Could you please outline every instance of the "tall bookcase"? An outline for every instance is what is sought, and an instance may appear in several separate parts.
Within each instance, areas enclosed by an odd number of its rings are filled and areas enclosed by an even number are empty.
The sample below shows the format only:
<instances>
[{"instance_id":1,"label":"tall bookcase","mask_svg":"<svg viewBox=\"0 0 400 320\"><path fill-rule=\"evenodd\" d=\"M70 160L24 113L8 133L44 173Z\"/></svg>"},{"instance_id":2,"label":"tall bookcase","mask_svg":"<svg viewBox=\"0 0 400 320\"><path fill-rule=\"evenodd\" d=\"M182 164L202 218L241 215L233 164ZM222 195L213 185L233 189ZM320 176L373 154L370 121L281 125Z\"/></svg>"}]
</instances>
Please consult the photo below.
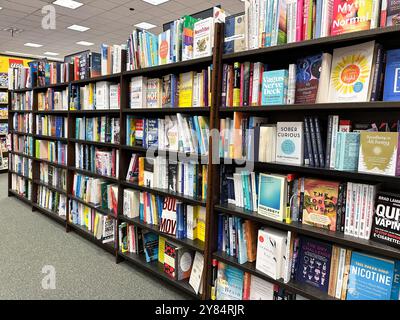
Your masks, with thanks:
<instances>
[{"instance_id":1,"label":"tall bookcase","mask_svg":"<svg viewBox=\"0 0 400 320\"><path fill-rule=\"evenodd\" d=\"M210 299L210 288L212 280L212 260L216 259L310 299L334 299L326 294L312 287L294 282L285 283L281 280L275 280L256 270L255 263L239 264L237 260L217 250L217 219L219 212L251 220L262 226L267 226L308 236L352 249L363 251L394 259L400 259L400 250L368 240L364 240L346 236L342 233L329 231L297 223L286 224L233 206L220 205L220 167L227 160L229 164L232 159L220 159L218 153L209 152L208 157L195 155L203 163L208 162L207 202L159 189L142 187L124 180L132 153L146 155L147 149L140 147L132 147L125 144L127 131L126 122L127 115L158 116L179 113L208 116L210 120L210 129L219 129L220 119L238 112L267 116L271 123L279 121L302 121L305 115L316 115L327 118L330 113L360 121L400 119L400 103L394 102L338 103L221 108L222 82L222 68L224 63L241 62L246 61L267 63L274 68L285 67L302 56L323 51L332 52L333 48L375 40L383 44L385 49L400 47L400 27L394 27L351 33L339 36L294 43L225 55L223 53L223 24L215 24L214 49L212 57L176 63L90 79L70 82L81 85L105 80L120 84L120 110L68 111L37 111L37 93L49 89L64 90L70 83L53 85L46 87L18 90L13 92L33 91L33 114L55 114L67 117L68 125L68 137L63 140L68 146L68 157L67 166L55 165L68 171L67 180L67 191L55 190L62 192L71 200L83 202L72 195L73 173L81 173L88 176L109 180L119 186L118 216L114 217L110 212L85 203L102 214L112 216L117 226L124 221L145 230L149 230L177 243L204 254L203 295L196 295L188 283L171 279L163 271L163 266L157 262L147 263L141 255L123 253L118 250L118 231L115 244L103 244L84 229L68 222L69 209L67 204L67 221L37 205L36 201L37 187L44 184L39 180L39 163L44 161L28 155L33 161L32 200L28 200L11 190L11 173L9 173L9 196L14 196L32 206L32 210L41 212L65 225L67 232L74 231L103 248L115 256L117 263L125 260L183 291L194 298L203 299ZM213 65L212 78L212 102L210 107L202 108L134 109L129 109L129 83L131 78L136 76L159 77L172 73L179 73L200 69L211 64ZM174 197L186 204L206 207L206 233L205 242L178 239L161 233L156 226L148 225L137 219L130 219L122 216L123 192L126 188L147 192L157 195ZM305 176L346 181L381 183L383 187L396 192L400 191L400 177L394 177L301 166L292 166L275 163L254 163L254 170L258 172L285 173L294 173ZM119 179L104 177L100 175L75 168L75 143L81 143L116 149L120 151L119 164ZM108 115L120 118L120 144L113 144L75 140L75 120L77 116ZM156 154L182 159L186 156L182 153L157 150ZM37 136L34 120L32 135L34 139L61 140L58 138ZM10 111L9 127L10 133L21 134L13 130L11 116L16 112L24 113L29 111ZM210 151L219 143L210 138ZM19 154L12 150L10 154Z\"/></svg>"}]
</instances>

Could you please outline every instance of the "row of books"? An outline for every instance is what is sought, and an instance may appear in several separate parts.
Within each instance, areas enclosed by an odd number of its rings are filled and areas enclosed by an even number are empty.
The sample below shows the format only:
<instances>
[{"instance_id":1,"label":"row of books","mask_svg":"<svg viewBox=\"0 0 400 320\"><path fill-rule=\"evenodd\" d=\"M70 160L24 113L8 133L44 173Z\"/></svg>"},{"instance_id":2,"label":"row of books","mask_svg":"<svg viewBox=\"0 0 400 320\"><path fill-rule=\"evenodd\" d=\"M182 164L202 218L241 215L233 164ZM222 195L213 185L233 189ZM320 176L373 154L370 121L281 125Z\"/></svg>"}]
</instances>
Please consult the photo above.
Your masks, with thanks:
<instances>
[{"instance_id":1,"label":"row of books","mask_svg":"<svg viewBox=\"0 0 400 320\"><path fill-rule=\"evenodd\" d=\"M41 207L50 211L64 218L66 217L66 211L67 197L64 195L50 189L44 186L38 186L37 195L37 204Z\"/></svg>"},{"instance_id":2,"label":"row of books","mask_svg":"<svg viewBox=\"0 0 400 320\"><path fill-rule=\"evenodd\" d=\"M69 106L70 110L93 110L116 109L120 109L120 83L113 83L105 81L99 81L101 82L91 83L83 86L70 84L68 89L69 97Z\"/></svg>"},{"instance_id":3,"label":"row of books","mask_svg":"<svg viewBox=\"0 0 400 320\"><path fill-rule=\"evenodd\" d=\"M346 2L335 0L291 0L287 1L253 0L246 0L244 4L244 14L226 17L225 42L225 53L229 53L266 47L338 35L350 32L373 29L379 27L389 26L398 24L396 17L399 11L394 1L383 1L368 0L361 3Z\"/></svg>"},{"instance_id":4,"label":"row of books","mask_svg":"<svg viewBox=\"0 0 400 320\"><path fill-rule=\"evenodd\" d=\"M140 255L144 255L147 263L157 262L161 265L164 272L172 279L176 281L186 281L194 289L195 293L201 293L202 274L204 266L204 258L202 254L198 252L177 244L172 241L167 240L160 235L141 229L133 225L123 222L118 226L119 238L118 248L121 253L130 253Z\"/></svg>"},{"instance_id":5,"label":"row of books","mask_svg":"<svg viewBox=\"0 0 400 320\"><path fill-rule=\"evenodd\" d=\"M187 196L205 200L207 196L207 165L203 165L191 162L184 162L172 161L160 156L152 158L148 157L141 157L133 153L131 159L126 177L127 181L136 183L140 186L151 188L156 188L178 193Z\"/></svg>"},{"instance_id":6,"label":"row of books","mask_svg":"<svg viewBox=\"0 0 400 320\"><path fill-rule=\"evenodd\" d=\"M110 150L103 148L98 148L94 146L83 144L75 143L75 167L81 169L96 173L97 174L108 177L113 177L118 178L119 162L119 151L114 148Z\"/></svg>"},{"instance_id":7,"label":"row of books","mask_svg":"<svg viewBox=\"0 0 400 320\"><path fill-rule=\"evenodd\" d=\"M54 89L50 88L45 92L38 92L37 97L38 100L37 104L38 110L68 110L68 100L69 96L68 89L61 91L55 91Z\"/></svg>"},{"instance_id":8,"label":"row of books","mask_svg":"<svg viewBox=\"0 0 400 320\"><path fill-rule=\"evenodd\" d=\"M48 185L65 191L67 187L67 170L65 169L55 167L46 163L40 163L40 181Z\"/></svg>"},{"instance_id":9,"label":"row of books","mask_svg":"<svg viewBox=\"0 0 400 320\"><path fill-rule=\"evenodd\" d=\"M213 259L213 269L217 270L212 272L216 275L213 290L214 293L212 297L213 300L308 300L299 294L294 294L289 291L262 279L261 278L219 261Z\"/></svg>"},{"instance_id":10,"label":"row of books","mask_svg":"<svg viewBox=\"0 0 400 320\"><path fill-rule=\"evenodd\" d=\"M72 195L86 202L103 209L112 212L116 217L118 210L118 185L111 184L101 179L93 178L79 174L75 174L73 180L73 188Z\"/></svg>"},{"instance_id":11,"label":"row of books","mask_svg":"<svg viewBox=\"0 0 400 320\"><path fill-rule=\"evenodd\" d=\"M19 132L32 134L33 128L33 114L31 113L25 114L21 114L15 113L12 117L13 125L13 129Z\"/></svg>"},{"instance_id":12,"label":"row of books","mask_svg":"<svg viewBox=\"0 0 400 320\"><path fill-rule=\"evenodd\" d=\"M35 157L39 159L45 160L62 165L67 165L67 154L68 148L67 144L63 143L59 141L35 140Z\"/></svg>"},{"instance_id":13,"label":"row of books","mask_svg":"<svg viewBox=\"0 0 400 320\"><path fill-rule=\"evenodd\" d=\"M95 238L103 243L113 243L115 240L115 219L109 216L102 214L95 210L79 202L74 200L70 200L69 205L70 210L69 215L69 222L73 224L84 228L95 237Z\"/></svg>"},{"instance_id":14,"label":"row of books","mask_svg":"<svg viewBox=\"0 0 400 320\"><path fill-rule=\"evenodd\" d=\"M134 116L127 116L127 127L126 142L128 146L138 146L146 148L152 147L162 150L185 152L189 152L204 155L208 154L209 122L208 117L198 116L191 117L178 113L175 115L166 115L164 119L158 119L142 118Z\"/></svg>"},{"instance_id":15,"label":"row of books","mask_svg":"<svg viewBox=\"0 0 400 320\"><path fill-rule=\"evenodd\" d=\"M130 108L134 109L139 108L164 108L187 107L205 107L211 105L211 80L212 66L199 72L191 71L177 75L173 74L166 75L160 78L132 77L130 84Z\"/></svg>"},{"instance_id":16,"label":"row of books","mask_svg":"<svg viewBox=\"0 0 400 320\"><path fill-rule=\"evenodd\" d=\"M102 44L100 49L101 63L101 76L105 76L107 75L120 73L126 69L125 65L123 64L124 60L123 60L127 55L127 44L116 45L112 45Z\"/></svg>"},{"instance_id":17,"label":"row of books","mask_svg":"<svg viewBox=\"0 0 400 320\"><path fill-rule=\"evenodd\" d=\"M131 219L137 218L146 223L152 225L158 225L161 232L175 236L179 239L185 239L205 241L205 234L206 214L205 207L187 205L182 203L171 197L164 197L158 196L148 193L130 189L124 189L123 215Z\"/></svg>"},{"instance_id":18,"label":"row of books","mask_svg":"<svg viewBox=\"0 0 400 320\"><path fill-rule=\"evenodd\" d=\"M33 199L32 198L32 185L31 181L24 178L16 175L17 174L11 174L11 189L19 195L29 200Z\"/></svg>"},{"instance_id":19,"label":"row of books","mask_svg":"<svg viewBox=\"0 0 400 320\"><path fill-rule=\"evenodd\" d=\"M12 101L11 102L12 110L32 110L33 106L33 93L32 91L28 91L26 92L18 93L12 92L11 97Z\"/></svg>"},{"instance_id":20,"label":"row of books","mask_svg":"<svg viewBox=\"0 0 400 320\"><path fill-rule=\"evenodd\" d=\"M9 154L10 160L10 164L9 169L14 172L24 176L24 177L32 179L33 174L32 173L32 160L28 158L21 156L13 154Z\"/></svg>"},{"instance_id":21,"label":"row of books","mask_svg":"<svg viewBox=\"0 0 400 320\"><path fill-rule=\"evenodd\" d=\"M63 116L41 115L36 115L36 134L39 135L50 136L60 138L68 138L68 118Z\"/></svg>"},{"instance_id":22,"label":"row of books","mask_svg":"<svg viewBox=\"0 0 400 320\"><path fill-rule=\"evenodd\" d=\"M76 118L75 123L75 135L76 139L96 142L100 142L118 144L120 143L120 120L121 119L107 116L103 116L101 117L90 117Z\"/></svg>"},{"instance_id":23,"label":"row of books","mask_svg":"<svg viewBox=\"0 0 400 320\"><path fill-rule=\"evenodd\" d=\"M225 11L216 7L213 10L213 15L208 18L200 20L188 15L186 15L181 18L171 22L166 30L160 34L156 35L146 30L134 29L127 42L128 57L127 60L127 70L133 70L194 59L212 55L214 32L214 23L225 21Z\"/></svg>"},{"instance_id":24,"label":"row of books","mask_svg":"<svg viewBox=\"0 0 400 320\"><path fill-rule=\"evenodd\" d=\"M33 156L34 148L34 139L31 137L25 136L21 136L13 134L12 137L12 141L13 151L16 152L24 154L29 156Z\"/></svg>"}]
</instances>

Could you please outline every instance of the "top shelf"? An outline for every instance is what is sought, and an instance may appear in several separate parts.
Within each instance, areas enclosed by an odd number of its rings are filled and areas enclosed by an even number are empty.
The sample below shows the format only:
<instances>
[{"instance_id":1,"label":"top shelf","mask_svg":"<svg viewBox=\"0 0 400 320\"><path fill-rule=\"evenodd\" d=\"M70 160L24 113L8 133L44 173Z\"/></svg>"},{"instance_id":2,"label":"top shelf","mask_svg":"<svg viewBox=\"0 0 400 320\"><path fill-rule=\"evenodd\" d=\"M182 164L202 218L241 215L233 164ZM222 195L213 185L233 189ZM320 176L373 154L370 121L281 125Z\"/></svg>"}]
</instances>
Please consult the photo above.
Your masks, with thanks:
<instances>
[{"instance_id":1,"label":"top shelf","mask_svg":"<svg viewBox=\"0 0 400 320\"><path fill-rule=\"evenodd\" d=\"M309 51L322 51L328 48L334 48L342 46L354 44L371 40L395 41L397 39L400 28L399 26L393 26L391 27L377 28L369 30L363 31L352 32L336 36L331 36L322 38L303 41L256 49L233 53L223 55L223 60L226 61L238 59L249 58L249 59L278 52L293 51L299 52L299 50L304 51L305 55Z\"/></svg>"}]
</instances>

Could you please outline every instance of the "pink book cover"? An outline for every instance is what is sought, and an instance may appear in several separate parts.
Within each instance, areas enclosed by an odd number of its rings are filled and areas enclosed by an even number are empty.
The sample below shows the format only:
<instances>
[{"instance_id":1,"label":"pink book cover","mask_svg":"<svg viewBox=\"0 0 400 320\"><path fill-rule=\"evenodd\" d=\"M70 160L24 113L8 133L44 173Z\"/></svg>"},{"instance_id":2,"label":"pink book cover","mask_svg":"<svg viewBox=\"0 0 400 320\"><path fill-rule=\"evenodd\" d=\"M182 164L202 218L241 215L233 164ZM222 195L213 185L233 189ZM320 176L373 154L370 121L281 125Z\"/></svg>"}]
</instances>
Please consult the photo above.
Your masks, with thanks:
<instances>
[{"instance_id":1,"label":"pink book cover","mask_svg":"<svg viewBox=\"0 0 400 320\"><path fill-rule=\"evenodd\" d=\"M297 8L296 27L296 42L303 41L303 20L304 0L298 0L297 4Z\"/></svg>"}]
</instances>

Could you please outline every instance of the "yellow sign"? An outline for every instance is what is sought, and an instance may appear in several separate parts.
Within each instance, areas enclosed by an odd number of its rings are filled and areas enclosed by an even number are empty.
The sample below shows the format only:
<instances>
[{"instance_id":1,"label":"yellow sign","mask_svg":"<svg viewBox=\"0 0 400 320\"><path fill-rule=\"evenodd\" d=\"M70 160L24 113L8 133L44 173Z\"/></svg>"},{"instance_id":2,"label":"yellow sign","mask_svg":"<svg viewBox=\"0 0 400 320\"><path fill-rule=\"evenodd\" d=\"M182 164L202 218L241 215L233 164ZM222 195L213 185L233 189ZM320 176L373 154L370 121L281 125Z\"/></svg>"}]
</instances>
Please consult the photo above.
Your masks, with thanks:
<instances>
[{"instance_id":1,"label":"yellow sign","mask_svg":"<svg viewBox=\"0 0 400 320\"><path fill-rule=\"evenodd\" d=\"M28 63L33 60L29 59L26 59L18 57L6 56L0 56L0 87L8 87L8 72L9 68L15 68L28 67Z\"/></svg>"}]
</instances>

